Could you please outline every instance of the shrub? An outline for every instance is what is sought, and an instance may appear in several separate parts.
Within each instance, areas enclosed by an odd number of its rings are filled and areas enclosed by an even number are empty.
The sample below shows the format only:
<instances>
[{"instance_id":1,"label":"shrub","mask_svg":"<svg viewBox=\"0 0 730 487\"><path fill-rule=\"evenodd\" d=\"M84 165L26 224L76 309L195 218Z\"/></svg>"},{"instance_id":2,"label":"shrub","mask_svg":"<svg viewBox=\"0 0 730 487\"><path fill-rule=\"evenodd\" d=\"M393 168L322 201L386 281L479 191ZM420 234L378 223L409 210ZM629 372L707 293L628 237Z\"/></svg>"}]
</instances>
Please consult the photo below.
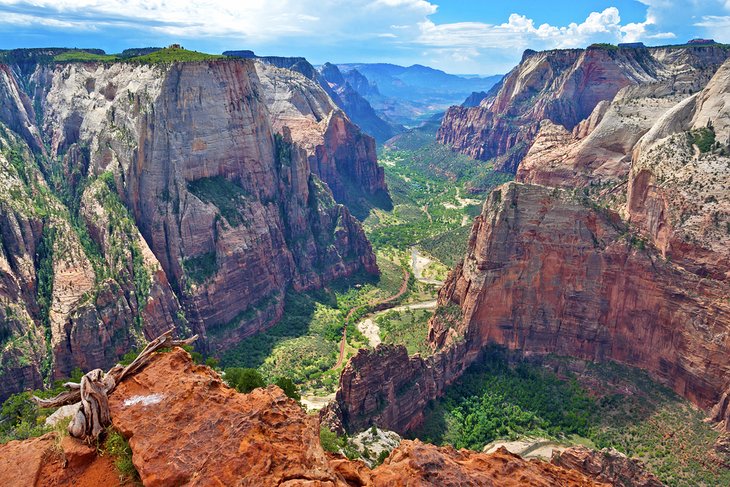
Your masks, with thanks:
<instances>
[{"instance_id":1,"label":"shrub","mask_svg":"<svg viewBox=\"0 0 730 487\"><path fill-rule=\"evenodd\" d=\"M265 382L261 374L256 369L250 368L227 368L225 371L225 378L227 383L232 387L243 393L248 393L257 388L266 386Z\"/></svg>"},{"instance_id":2,"label":"shrub","mask_svg":"<svg viewBox=\"0 0 730 487\"><path fill-rule=\"evenodd\" d=\"M217 271L216 251L208 252L194 257L188 258L183 261L183 267L188 277L197 284L201 284L214 275Z\"/></svg>"},{"instance_id":3,"label":"shrub","mask_svg":"<svg viewBox=\"0 0 730 487\"><path fill-rule=\"evenodd\" d=\"M104 445L104 452L108 454L114 458L114 463L123 481L139 482L139 476L132 460L132 451L126 439L116 430L108 429L107 438Z\"/></svg>"},{"instance_id":4,"label":"shrub","mask_svg":"<svg viewBox=\"0 0 730 487\"><path fill-rule=\"evenodd\" d=\"M320 426L320 444L324 450L333 453L338 453L339 449L338 438L336 434L324 426Z\"/></svg>"},{"instance_id":5,"label":"shrub","mask_svg":"<svg viewBox=\"0 0 730 487\"><path fill-rule=\"evenodd\" d=\"M296 386L293 381L289 378L283 377L278 377L274 382L274 384L281 388L289 398L291 398L297 401L301 401L301 396Z\"/></svg>"}]
</instances>

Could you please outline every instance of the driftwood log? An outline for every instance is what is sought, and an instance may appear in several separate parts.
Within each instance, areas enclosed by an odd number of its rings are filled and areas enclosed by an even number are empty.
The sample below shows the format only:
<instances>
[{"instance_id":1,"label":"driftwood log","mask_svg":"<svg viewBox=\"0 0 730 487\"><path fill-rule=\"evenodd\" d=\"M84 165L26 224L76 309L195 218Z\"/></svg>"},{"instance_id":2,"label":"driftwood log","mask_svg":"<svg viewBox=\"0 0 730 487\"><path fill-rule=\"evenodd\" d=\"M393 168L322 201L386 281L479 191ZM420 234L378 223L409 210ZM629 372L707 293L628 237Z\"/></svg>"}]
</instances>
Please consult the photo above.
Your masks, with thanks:
<instances>
[{"instance_id":1,"label":"driftwood log","mask_svg":"<svg viewBox=\"0 0 730 487\"><path fill-rule=\"evenodd\" d=\"M84 375L79 383L68 382L63 385L69 390L49 399L43 399L33 396L34 403L45 408L56 408L65 405L79 403L79 408L68 427L69 435L90 442L98 439L105 429L111 422L108 399L109 395L124 378L135 373L147 364L155 352L161 349L175 346L188 345L197 340L198 335L182 340L172 339L172 329L150 342L131 364L124 367L118 363L105 374L101 369L95 369Z\"/></svg>"}]
</instances>

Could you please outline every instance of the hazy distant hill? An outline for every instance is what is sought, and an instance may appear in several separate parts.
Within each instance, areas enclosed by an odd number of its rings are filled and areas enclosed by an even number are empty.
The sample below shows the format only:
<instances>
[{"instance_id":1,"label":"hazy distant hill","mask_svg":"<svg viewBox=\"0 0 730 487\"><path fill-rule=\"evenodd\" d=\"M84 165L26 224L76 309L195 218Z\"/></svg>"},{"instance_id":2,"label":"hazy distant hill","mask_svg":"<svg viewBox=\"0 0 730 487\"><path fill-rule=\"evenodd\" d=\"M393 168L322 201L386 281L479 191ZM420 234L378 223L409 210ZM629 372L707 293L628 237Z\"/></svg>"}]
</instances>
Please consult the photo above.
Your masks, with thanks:
<instances>
[{"instance_id":1,"label":"hazy distant hill","mask_svg":"<svg viewBox=\"0 0 730 487\"><path fill-rule=\"evenodd\" d=\"M461 104L472 92L487 91L503 77L499 75L480 77L465 77L446 73L440 70L417 64L407 67L383 63L370 64L366 63L350 63L337 65L351 84L360 94L367 99L380 114L394 122L406 125L415 125L424 119L453 105ZM362 83L361 75L368 79L369 85Z\"/></svg>"}]
</instances>

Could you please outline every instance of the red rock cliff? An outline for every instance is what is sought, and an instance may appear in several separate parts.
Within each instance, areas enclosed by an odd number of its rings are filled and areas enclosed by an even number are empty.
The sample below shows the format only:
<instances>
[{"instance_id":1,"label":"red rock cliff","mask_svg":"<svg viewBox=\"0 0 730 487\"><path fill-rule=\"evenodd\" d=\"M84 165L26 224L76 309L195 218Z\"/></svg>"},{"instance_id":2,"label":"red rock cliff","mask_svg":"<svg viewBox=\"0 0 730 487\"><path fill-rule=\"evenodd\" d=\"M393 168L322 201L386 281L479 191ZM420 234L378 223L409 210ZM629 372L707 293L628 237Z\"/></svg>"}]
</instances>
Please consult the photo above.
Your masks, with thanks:
<instances>
[{"instance_id":1,"label":"red rock cliff","mask_svg":"<svg viewBox=\"0 0 730 487\"><path fill-rule=\"evenodd\" d=\"M594 210L588 201L577 200L560 190L511 183L495 191L486 202L482 215L476 219L466 258L450 276L439 297L441 305L458 304L463 312L463 322L454 331L476 347L492 342L528 352L565 354L596 361L611 359L644 369L685 397L705 408L712 407L730 384L730 363L728 359L730 320L730 307L727 302L728 289L724 283L698 277L665 260L653 250L632 246L628 228L613 213ZM447 329L433 329L437 343L448 342Z\"/></svg>"},{"instance_id":2,"label":"red rock cliff","mask_svg":"<svg viewBox=\"0 0 730 487\"><path fill-rule=\"evenodd\" d=\"M539 52L527 51L520 64L509 73L476 108L452 107L446 112L437 135L438 141L476 159L485 160L495 159L497 169L515 173L537 134L541 121L548 120L569 130L588 117L600 101L611 101L619 90L630 85L642 84L668 79L675 83L691 85L694 77L707 77L728 57L728 50L720 46L695 48L625 48L619 49L589 48L585 50L562 50Z\"/></svg>"},{"instance_id":3,"label":"red rock cliff","mask_svg":"<svg viewBox=\"0 0 730 487\"><path fill-rule=\"evenodd\" d=\"M202 334L201 347L226 348L278 321L287 289L303 291L357 271L378 272L373 253L360 225L346 207L336 203L326 177L344 194L385 192L382 169L377 166L372 139L359 133L349 121L331 112L317 139L330 158L313 164L304 138L297 143L286 130L278 138L253 61L227 60L206 62L153 65L75 63L39 66L20 84L9 67L0 71L1 123L0 141L3 185L0 189L3 253L0 269L0 294L13 303L9 324L0 334L14 345L1 352L0 367L9 374L0 389L0 397L26 387L38 387L44 377L68 375L73 368L106 368L142 341L174 326ZM37 153L39 166L22 140L34 145L38 133L50 147L49 154ZM46 233L53 248L38 258L37 248ZM20 85L37 87L29 96L19 89ZM39 267L50 265L39 283ZM20 156L9 156L18 146Z\"/></svg>"},{"instance_id":4,"label":"red rock cliff","mask_svg":"<svg viewBox=\"0 0 730 487\"><path fill-rule=\"evenodd\" d=\"M408 357L404 350L383 347L355 356L342 374L336 403L322 414L329 423L357 431L373 423L404 432L420 422L424 404L442 393L443 387L457 378L487 344L494 343L530 353L557 353L595 361L614 360L643 369L704 409L715 405L730 385L730 308L726 283L697 276L662 258L654 248L643 248L616 214L596 208L588 198L577 198L565 190L511 183L496 189L486 201L482 214L475 219L466 257L450 275L439 296L439 308L432 322L429 338L436 351L431 358ZM725 418L727 401L718 409L717 418Z\"/></svg>"}]
</instances>

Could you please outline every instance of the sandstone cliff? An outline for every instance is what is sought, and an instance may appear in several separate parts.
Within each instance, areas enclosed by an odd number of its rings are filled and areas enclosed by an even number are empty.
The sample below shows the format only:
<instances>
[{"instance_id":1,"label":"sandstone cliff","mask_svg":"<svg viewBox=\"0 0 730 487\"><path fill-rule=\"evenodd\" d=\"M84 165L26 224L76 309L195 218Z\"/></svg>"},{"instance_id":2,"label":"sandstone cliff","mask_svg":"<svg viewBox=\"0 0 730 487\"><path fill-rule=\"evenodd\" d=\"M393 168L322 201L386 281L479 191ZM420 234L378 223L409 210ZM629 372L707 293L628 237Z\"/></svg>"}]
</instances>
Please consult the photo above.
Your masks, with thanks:
<instances>
[{"instance_id":1,"label":"sandstone cliff","mask_svg":"<svg viewBox=\"0 0 730 487\"><path fill-rule=\"evenodd\" d=\"M181 485L255 485L372 486L431 485L445 486L484 485L519 486L606 486L583 473L536 460L528 461L504 451L488 454L424 444L418 441L403 441L378 468L371 470L361 462L326 453L320 444L317 421L274 385L243 395L226 386L218 375L206 367L194 365L188 354L179 348L159 355L144 369L131 379L123 381L109 397L113 426L128 439L134 464L144 485L156 486ZM24 485L93 485L92 480L109 485L114 473L110 462L94 455L94 450L67 438L56 448L52 437L0 444L0 483L7 486L21 480Z\"/></svg>"},{"instance_id":2,"label":"sandstone cliff","mask_svg":"<svg viewBox=\"0 0 730 487\"><path fill-rule=\"evenodd\" d=\"M730 194L728 187L730 176L730 62L725 62L702 91L678 104L657 121L651 129L638 142L633 149L631 170L628 176L627 204L624 212L631 223L637 225L667 258L679 263L696 274L722 280L730 278Z\"/></svg>"},{"instance_id":3,"label":"sandstone cliff","mask_svg":"<svg viewBox=\"0 0 730 487\"><path fill-rule=\"evenodd\" d=\"M345 112L347 116L358 128L382 143L404 129L400 126L390 123L378 116L370 104L359 91L348 82L336 66L330 63L326 63L318 69L313 66L303 57L258 56L253 51L225 51L224 55L258 60L261 64L296 72L313 82L330 97L333 105ZM369 86L365 77L358 73L359 79L355 77L358 87L364 87ZM316 90L309 86L300 95L312 94Z\"/></svg>"},{"instance_id":4,"label":"sandstone cliff","mask_svg":"<svg viewBox=\"0 0 730 487\"><path fill-rule=\"evenodd\" d=\"M383 169L376 164L377 157L374 140L361 131L316 82L294 71L259 62L255 65L263 90L263 95L271 115L274 130L285 137L290 137L298 145L305 149L312 171L327 183L337 201L348 205L359 217L364 218L372 205L389 204Z\"/></svg>"},{"instance_id":5,"label":"sandstone cliff","mask_svg":"<svg viewBox=\"0 0 730 487\"><path fill-rule=\"evenodd\" d=\"M351 86L350 82L344 77L337 66L330 63L326 63L319 68L320 84L326 85L336 96L336 101L348 115L362 130L371 135L379 142L384 142L403 130L402 126L392 124L380 118L371 105L355 87ZM356 70L348 72L348 78L354 81L362 89L372 92L372 89L368 90L370 86L366 78Z\"/></svg>"},{"instance_id":6,"label":"sandstone cliff","mask_svg":"<svg viewBox=\"0 0 730 487\"><path fill-rule=\"evenodd\" d=\"M439 141L476 159L494 160L498 169L514 173L532 145L542 121L547 120L570 131L580 122L589 117L600 101L610 101L624 87L655 82L666 82L675 93L698 91L728 56L728 49L722 46L705 46L682 48L612 48L592 47L585 50L526 51L520 64L503 79L477 107L453 107L447 111L437 135Z\"/></svg>"},{"instance_id":7,"label":"sandstone cliff","mask_svg":"<svg viewBox=\"0 0 730 487\"><path fill-rule=\"evenodd\" d=\"M476 110L457 109L497 124L522 120L505 140L520 143L513 136L539 130L527 156L516 174L519 180L540 185L510 184L492 192L472 230L466 259L454 269L440 294L437 312L430 324L429 339L435 354L429 358L408 357L404 350L383 348L354 357L343 373L335 403L323 412L323 418L336 427L358 430L373 423L403 433L421 421L424 406L453 382L489 342L530 353L558 353L595 361L614 360L641 368L708 411L716 421L726 423L730 413L729 389L730 309L728 305L728 179L728 93L730 65L725 47L686 48L528 52L521 63ZM499 137L491 128L483 134Z\"/></svg>"},{"instance_id":8,"label":"sandstone cliff","mask_svg":"<svg viewBox=\"0 0 730 487\"><path fill-rule=\"evenodd\" d=\"M649 244L642 241L615 213L598 208L588 197L577 197L565 190L511 183L495 190L484 205L483 214L475 219L465 260L454 269L439 295L439 308L431 323L429 339L436 352L430 358L408 357L404 350L380 349L354 357L343 373L335 404L323 413L323 417L336 426L338 419L346 429L359 429L373 423L402 433L419 423L425 403L439 395L478 356L483 347L492 342L529 353L557 353L595 361L614 360L644 369L679 393L705 409L718 403L717 418L726 418L727 402L720 397L729 388L730 308L726 283L697 275L665 259Z\"/></svg>"},{"instance_id":9,"label":"sandstone cliff","mask_svg":"<svg viewBox=\"0 0 730 487\"><path fill-rule=\"evenodd\" d=\"M144 339L155 336L170 326L186 327L177 301L159 265L116 196L104 187L89 187L81 204L94 206L93 227L104 231L105 237L94 242L81 227L81 215L74 217L66 206L50 191L28 147L16 136L0 125L0 170L4 190L0 192L0 215L2 246L0 257L0 294L2 319L0 361L4 379L0 385L0 398L29 387L39 388L48 378L68 376L75 367L87 369L106 366L128 350L137 347Z\"/></svg>"},{"instance_id":10,"label":"sandstone cliff","mask_svg":"<svg viewBox=\"0 0 730 487\"><path fill-rule=\"evenodd\" d=\"M6 286L7 301L28 308L22 325L12 325L3 353L3 371L9 372L0 395L40 384L41 379L68 374L74 367L107 367L138 342L174 325L206 335L201 347L224 348L275 323L281 315L285 291L316 288L333 279L361 270L377 273L374 255L358 222L343 205L335 203L328 181L343 199L352 194L387 195L381 168L377 167L373 140L361 134L341 112L331 111L332 103L320 88L322 124L315 133L302 133L292 141L293 130L284 127L270 110L253 61L225 60L207 62L147 65L128 63L37 64L16 80L18 69L3 67L0 91L9 149L25 141L33 150L38 133L43 139L43 150L22 152L26 166L36 168L21 177L6 168L2 177L12 179L0 192L5 201L23 206L5 217L14 223L3 226L3 249L14 280ZM45 234L54 235L53 256L43 277L51 283L39 286L36 275L41 267L37 249ZM43 213L20 219L21 211L35 208L43 197ZM10 130L29 125L17 138ZM19 86L34 87L26 94L18 92ZM36 305L41 287L46 296ZM2 163L12 166L8 153ZM15 104L6 111L5 99Z\"/></svg>"},{"instance_id":11,"label":"sandstone cliff","mask_svg":"<svg viewBox=\"0 0 730 487\"><path fill-rule=\"evenodd\" d=\"M641 462L630 459L615 450L594 451L582 446L568 448L561 452L554 452L550 463L583 472L587 475L616 487L660 487L664 485L652 474L645 471Z\"/></svg>"}]
</instances>

